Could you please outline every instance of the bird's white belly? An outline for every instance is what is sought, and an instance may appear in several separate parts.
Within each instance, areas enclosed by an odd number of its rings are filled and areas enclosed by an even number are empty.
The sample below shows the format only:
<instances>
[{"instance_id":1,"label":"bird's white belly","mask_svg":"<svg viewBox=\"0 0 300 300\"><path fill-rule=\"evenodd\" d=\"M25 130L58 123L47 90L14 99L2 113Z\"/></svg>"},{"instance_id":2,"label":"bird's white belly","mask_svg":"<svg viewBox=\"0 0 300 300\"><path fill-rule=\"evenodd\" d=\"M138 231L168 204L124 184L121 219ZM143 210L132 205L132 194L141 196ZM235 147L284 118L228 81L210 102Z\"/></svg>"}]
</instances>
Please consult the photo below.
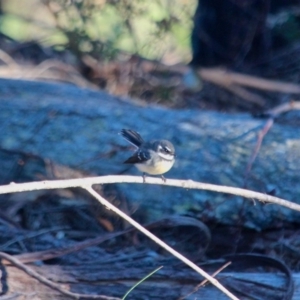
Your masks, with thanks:
<instances>
[{"instance_id":1,"label":"bird's white belly","mask_svg":"<svg viewBox=\"0 0 300 300\"><path fill-rule=\"evenodd\" d=\"M139 164L135 164L136 167L142 172L149 173L147 174L154 175L158 175L163 174L170 170L172 167L174 163L174 159L173 161L169 161L165 160L163 161L159 161L161 162L156 165Z\"/></svg>"}]
</instances>

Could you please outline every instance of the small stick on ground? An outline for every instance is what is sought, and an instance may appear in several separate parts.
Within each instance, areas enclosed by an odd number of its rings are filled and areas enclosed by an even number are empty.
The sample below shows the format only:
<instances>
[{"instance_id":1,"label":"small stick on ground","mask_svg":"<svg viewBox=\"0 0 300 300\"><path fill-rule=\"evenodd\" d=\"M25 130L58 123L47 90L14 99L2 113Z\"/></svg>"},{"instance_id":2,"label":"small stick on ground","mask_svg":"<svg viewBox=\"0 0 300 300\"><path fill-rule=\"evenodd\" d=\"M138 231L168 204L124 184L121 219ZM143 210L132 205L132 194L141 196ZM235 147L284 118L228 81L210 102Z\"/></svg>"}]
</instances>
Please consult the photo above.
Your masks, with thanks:
<instances>
[{"instance_id":1,"label":"small stick on ground","mask_svg":"<svg viewBox=\"0 0 300 300\"><path fill-rule=\"evenodd\" d=\"M0 257L8 261L13 265L19 269L23 271L30 276L34 278L43 284L51 288L52 289L72 298L79 299L83 298L88 299L92 299L111 300L122 300L119 298L106 296L104 295L91 295L81 294L69 292L69 291L64 289L59 285L49 280L24 264L14 257L6 253L2 252L0 252Z\"/></svg>"}]
</instances>

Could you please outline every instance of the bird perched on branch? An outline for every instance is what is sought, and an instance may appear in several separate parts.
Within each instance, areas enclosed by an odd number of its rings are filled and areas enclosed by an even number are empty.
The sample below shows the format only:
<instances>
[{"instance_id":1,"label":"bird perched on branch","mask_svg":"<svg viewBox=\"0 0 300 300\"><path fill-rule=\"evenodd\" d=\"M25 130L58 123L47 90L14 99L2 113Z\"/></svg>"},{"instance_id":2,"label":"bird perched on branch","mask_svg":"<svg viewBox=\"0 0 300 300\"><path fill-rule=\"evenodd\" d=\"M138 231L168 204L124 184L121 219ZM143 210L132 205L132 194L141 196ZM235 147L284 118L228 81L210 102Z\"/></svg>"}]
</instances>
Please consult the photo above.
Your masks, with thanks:
<instances>
[{"instance_id":1,"label":"bird perched on branch","mask_svg":"<svg viewBox=\"0 0 300 300\"><path fill-rule=\"evenodd\" d=\"M119 134L123 137L130 143L136 147L137 149L133 155L127 159L124 163L127 164L132 164L136 166L143 174L143 180L145 183L146 174L155 175L161 175L162 181L166 182L165 178L162 174L168 172L172 167L175 161L175 151L174 147L172 143L166 140L154 140L149 142L145 142L138 132L128 129L122 129Z\"/></svg>"}]
</instances>

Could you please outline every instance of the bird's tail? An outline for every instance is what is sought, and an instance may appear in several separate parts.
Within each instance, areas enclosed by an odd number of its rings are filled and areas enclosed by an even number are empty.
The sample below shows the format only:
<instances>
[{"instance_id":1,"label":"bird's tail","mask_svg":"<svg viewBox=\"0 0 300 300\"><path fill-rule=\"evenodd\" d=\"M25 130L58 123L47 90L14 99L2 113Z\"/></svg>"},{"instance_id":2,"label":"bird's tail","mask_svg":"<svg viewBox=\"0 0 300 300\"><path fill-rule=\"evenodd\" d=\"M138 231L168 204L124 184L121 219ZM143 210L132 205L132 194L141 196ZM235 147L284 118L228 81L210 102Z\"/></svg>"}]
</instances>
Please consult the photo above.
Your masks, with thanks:
<instances>
[{"instance_id":1,"label":"bird's tail","mask_svg":"<svg viewBox=\"0 0 300 300\"><path fill-rule=\"evenodd\" d=\"M126 140L136 147L140 147L143 142L144 144L144 141L140 134L133 130L127 129L122 129L120 133L119 134L123 136Z\"/></svg>"}]
</instances>

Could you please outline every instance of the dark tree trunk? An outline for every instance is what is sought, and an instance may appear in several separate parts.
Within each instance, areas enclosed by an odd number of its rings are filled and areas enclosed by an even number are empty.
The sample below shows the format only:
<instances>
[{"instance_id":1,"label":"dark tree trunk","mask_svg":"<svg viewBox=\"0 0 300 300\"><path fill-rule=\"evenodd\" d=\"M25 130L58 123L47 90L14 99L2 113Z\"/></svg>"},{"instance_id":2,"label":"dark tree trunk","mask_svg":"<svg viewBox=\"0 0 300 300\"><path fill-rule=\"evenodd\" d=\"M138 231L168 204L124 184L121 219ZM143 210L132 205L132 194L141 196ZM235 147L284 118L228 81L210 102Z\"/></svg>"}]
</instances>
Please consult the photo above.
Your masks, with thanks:
<instances>
[{"instance_id":1,"label":"dark tree trunk","mask_svg":"<svg viewBox=\"0 0 300 300\"><path fill-rule=\"evenodd\" d=\"M208 66L225 65L234 68L238 68L246 64L257 62L268 57L273 49L274 44L282 46L283 42L277 43L278 37L272 35L271 28L267 25L267 20L269 13L275 13L283 7L298 3L300 1L285 1L279 0L275 1L265 0L199 0L198 6L194 18L194 28L192 34L192 43L193 57L191 63L194 66Z\"/></svg>"}]
</instances>

